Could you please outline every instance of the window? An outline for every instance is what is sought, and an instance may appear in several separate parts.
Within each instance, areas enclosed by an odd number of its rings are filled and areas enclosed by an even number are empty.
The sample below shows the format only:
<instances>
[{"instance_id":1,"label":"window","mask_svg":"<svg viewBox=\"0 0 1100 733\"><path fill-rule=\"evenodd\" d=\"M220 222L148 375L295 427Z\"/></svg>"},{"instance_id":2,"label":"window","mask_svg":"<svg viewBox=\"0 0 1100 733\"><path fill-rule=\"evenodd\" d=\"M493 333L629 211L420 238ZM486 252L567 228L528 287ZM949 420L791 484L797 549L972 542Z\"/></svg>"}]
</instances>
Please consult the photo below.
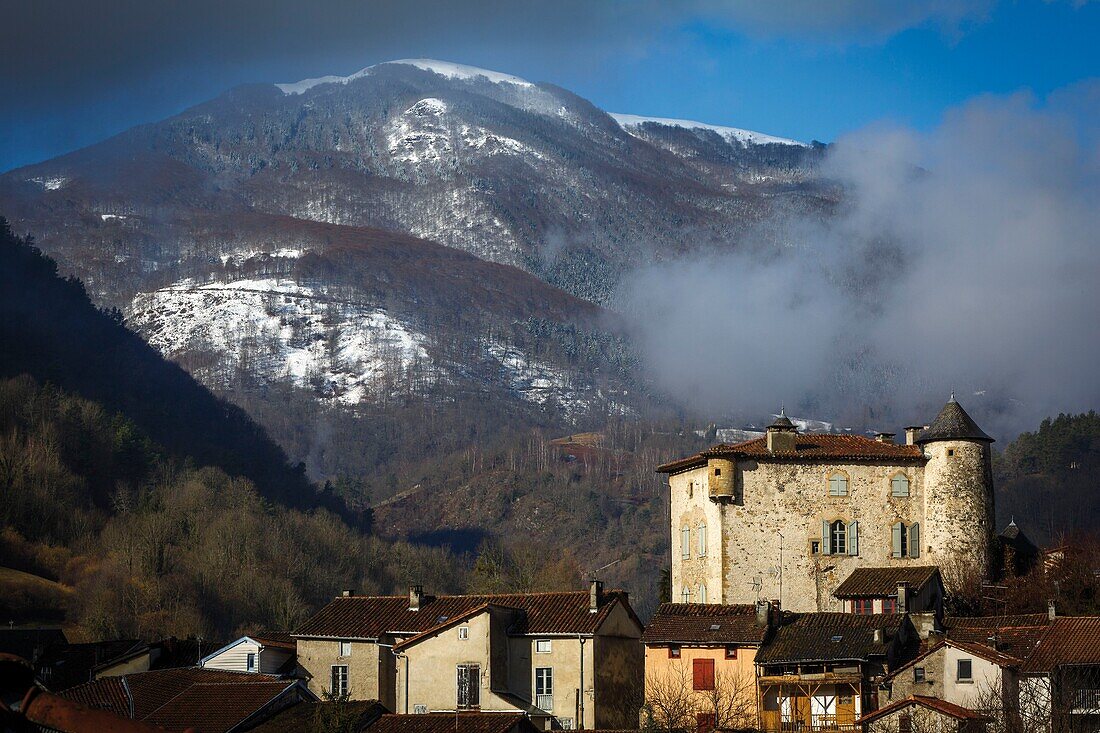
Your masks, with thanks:
<instances>
[{"instance_id":1,"label":"window","mask_svg":"<svg viewBox=\"0 0 1100 733\"><path fill-rule=\"evenodd\" d=\"M480 701L480 664L458 664L457 669L456 689L457 705L458 709L470 709L479 707Z\"/></svg>"},{"instance_id":2,"label":"window","mask_svg":"<svg viewBox=\"0 0 1100 733\"><path fill-rule=\"evenodd\" d=\"M834 521L830 526L830 545L832 554L847 554L847 531L846 524L842 521Z\"/></svg>"},{"instance_id":3,"label":"window","mask_svg":"<svg viewBox=\"0 0 1100 733\"><path fill-rule=\"evenodd\" d=\"M909 496L909 480L905 475L900 474L893 477L891 481L891 495L897 497L905 497Z\"/></svg>"},{"instance_id":4,"label":"window","mask_svg":"<svg viewBox=\"0 0 1100 733\"><path fill-rule=\"evenodd\" d=\"M848 493L848 480L846 476L842 474L833 474L828 481L830 496L846 496Z\"/></svg>"},{"instance_id":5,"label":"window","mask_svg":"<svg viewBox=\"0 0 1100 733\"><path fill-rule=\"evenodd\" d=\"M859 615L870 615L874 613L873 608L873 599L853 599L853 613Z\"/></svg>"},{"instance_id":6,"label":"window","mask_svg":"<svg viewBox=\"0 0 1100 733\"><path fill-rule=\"evenodd\" d=\"M899 522L892 527L892 556L896 558L906 557L915 558L920 556L920 546L919 523L909 525Z\"/></svg>"},{"instance_id":7,"label":"window","mask_svg":"<svg viewBox=\"0 0 1100 733\"><path fill-rule=\"evenodd\" d=\"M882 613L889 614L897 613L897 600L893 597L883 598L882 605Z\"/></svg>"},{"instance_id":8,"label":"window","mask_svg":"<svg viewBox=\"0 0 1100 733\"><path fill-rule=\"evenodd\" d=\"M705 556L707 552L707 529L705 524L701 524L697 529L698 541L698 555L701 557Z\"/></svg>"},{"instance_id":9,"label":"window","mask_svg":"<svg viewBox=\"0 0 1100 733\"><path fill-rule=\"evenodd\" d=\"M811 540L810 545L810 550L811 554L815 555L820 554L821 548L821 540Z\"/></svg>"},{"instance_id":10,"label":"window","mask_svg":"<svg viewBox=\"0 0 1100 733\"><path fill-rule=\"evenodd\" d=\"M249 672L256 672L256 653L250 652L246 656L246 670Z\"/></svg>"},{"instance_id":11,"label":"window","mask_svg":"<svg viewBox=\"0 0 1100 733\"><path fill-rule=\"evenodd\" d=\"M693 675L693 690L708 691L715 690L714 659L694 659L692 667Z\"/></svg>"},{"instance_id":12,"label":"window","mask_svg":"<svg viewBox=\"0 0 1100 733\"><path fill-rule=\"evenodd\" d=\"M968 682L972 681L972 659L959 659L957 662L957 681L962 682Z\"/></svg>"},{"instance_id":13,"label":"window","mask_svg":"<svg viewBox=\"0 0 1100 733\"><path fill-rule=\"evenodd\" d=\"M677 659L681 658L681 647L677 645L670 645L668 648L668 657L671 659Z\"/></svg>"},{"instance_id":14,"label":"window","mask_svg":"<svg viewBox=\"0 0 1100 733\"><path fill-rule=\"evenodd\" d=\"M683 587L681 595L681 603L690 603L691 599L691 592L687 587Z\"/></svg>"},{"instance_id":15,"label":"window","mask_svg":"<svg viewBox=\"0 0 1100 733\"><path fill-rule=\"evenodd\" d=\"M700 583L698 587L698 602L703 604L707 603L707 592L705 584Z\"/></svg>"},{"instance_id":16,"label":"window","mask_svg":"<svg viewBox=\"0 0 1100 733\"><path fill-rule=\"evenodd\" d=\"M574 730L574 719L571 717L564 717L557 719L560 726L562 730Z\"/></svg>"},{"instance_id":17,"label":"window","mask_svg":"<svg viewBox=\"0 0 1100 733\"><path fill-rule=\"evenodd\" d=\"M535 669L535 699L536 707L547 712L552 711L553 705L553 670L549 667L540 667Z\"/></svg>"},{"instance_id":18,"label":"window","mask_svg":"<svg viewBox=\"0 0 1100 733\"><path fill-rule=\"evenodd\" d=\"M469 628L465 626L460 626L458 629L458 636L459 640L468 640L469 636Z\"/></svg>"},{"instance_id":19,"label":"window","mask_svg":"<svg viewBox=\"0 0 1100 733\"><path fill-rule=\"evenodd\" d=\"M898 733L912 733L912 718L910 713L904 713L899 715L898 722Z\"/></svg>"},{"instance_id":20,"label":"window","mask_svg":"<svg viewBox=\"0 0 1100 733\"><path fill-rule=\"evenodd\" d=\"M338 657L347 657L351 656L351 642L345 641L339 641L338 644Z\"/></svg>"},{"instance_id":21,"label":"window","mask_svg":"<svg viewBox=\"0 0 1100 733\"><path fill-rule=\"evenodd\" d=\"M552 652L552 647L551 640L547 639L540 639L536 641L536 653L545 654Z\"/></svg>"},{"instance_id":22,"label":"window","mask_svg":"<svg viewBox=\"0 0 1100 733\"><path fill-rule=\"evenodd\" d=\"M925 667L914 667L914 682L921 682L925 681Z\"/></svg>"},{"instance_id":23,"label":"window","mask_svg":"<svg viewBox=\"0 0 1100 733\"><path fill-rule=\"evenodd\" d=\"M690 558L690 527L684 527L681 531L681 555L682 559L686 559Z\"/></svg>"},{"instance_id":24,"label":"window","mask_svg":"<svg viewBox=\"0 0 1100 733\"><path fill-rule=\"evenodd\" d=\"M692 498L693 497L694 487L694 481L689 481L687 489L688 489L687 494L688 494L688 498Z\"/></svg>"},{"instance_id":25,"label":"window","mask_svg":"<svg viewBox=\"0 0 1100 733\"><path fill-rule=\"evenodd\" d=\"M946 454L947 452L947 456L954 456L955 452L954 449L947 449Z\"/></svg>"},{"instance_id":26,"label":"window","mask_svg":"<svg viewBox=\"0 0 1100 733\"><path fill-rule=\"evenodd\" d=\"M343 696L348 694L349 680L348 665L333 665L331 668L331 678L330 693L335 696Z\"/></svg>"},{"instance_id":27,"label":"window","mask_svg":"<svg viewBox=\"0 0 1100 733\"><path fill-rule=\"evenodd\" d=\"M715 468L714 471L714 475L717 476L721 476L721 468Z\"/></svg>"},{"instance_id":28,"label":"window","mask_svg":"<svg viewBox=\"0 0 1100 733\"><path fill-rule=\"evenodd\" d=\"M725 659L737 659L738 651L738 647L729 645L725 646Z\"/></svg>"},{"instance_id":29,"label":"window","mask_svg":"<svg viewBox=\"0 0 1100 733\"><path fill-rule=\"evenodd\" d=\"M696 733L711 733L716 730L716 713L696 713L696 722L697 726Z\"/></svg>"}]
</instances>

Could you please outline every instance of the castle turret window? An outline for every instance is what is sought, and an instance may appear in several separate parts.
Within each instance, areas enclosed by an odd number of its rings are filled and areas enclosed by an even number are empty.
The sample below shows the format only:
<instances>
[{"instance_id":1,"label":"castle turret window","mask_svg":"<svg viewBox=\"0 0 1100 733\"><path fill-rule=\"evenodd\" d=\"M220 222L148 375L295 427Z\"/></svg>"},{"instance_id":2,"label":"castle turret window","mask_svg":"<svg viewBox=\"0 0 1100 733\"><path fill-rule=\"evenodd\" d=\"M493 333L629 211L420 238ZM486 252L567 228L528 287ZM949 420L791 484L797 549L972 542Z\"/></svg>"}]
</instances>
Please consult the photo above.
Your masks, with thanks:
<instances>
[{"instance_id":1,"label":"castle turret window","mask_svg":"<svg viewBox=\"0 0 1100 733\"><path fill-rule=\"evenodd\" d=\"M908 557L915 558L920 556L920 546L919 523L909 525L899 522L892 527L892 556L896 558Z\"/></svg>"},{"instance_id":2,"label":"castle turret window","mask_svg":"<svg viewBox=\"0 0 1100 733\"><path fill-rule=\"evenodd\" d=\"M905 497L909 496L909 479L904 475L900 474L893 477L891 481L891 495L897 497Z\"/></svg>"},{"instance_id":3,"label":"castle turret window","mask_svg":"<svg viewBox=\"0 0 1100 733\"><path fill-rule=\"evenodd\" d=\"M846 476L842 474L833 474L829 479L828 483L830 496L846 496L848 493L848 480Z\"/></svg>"}]
</instances>

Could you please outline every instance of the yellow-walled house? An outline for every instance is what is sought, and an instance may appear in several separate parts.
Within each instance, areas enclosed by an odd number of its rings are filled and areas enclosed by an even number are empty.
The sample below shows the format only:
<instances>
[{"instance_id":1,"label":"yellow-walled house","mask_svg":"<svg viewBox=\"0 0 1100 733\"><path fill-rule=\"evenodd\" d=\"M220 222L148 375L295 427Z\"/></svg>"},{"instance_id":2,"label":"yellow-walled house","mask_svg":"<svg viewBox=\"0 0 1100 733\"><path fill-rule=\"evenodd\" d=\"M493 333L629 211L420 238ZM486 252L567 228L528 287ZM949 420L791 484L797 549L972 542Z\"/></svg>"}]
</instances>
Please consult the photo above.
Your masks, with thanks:
<instances>
[{"instance_id":1,"label":"yellow-walled house","mask_svg":"<svg viewBox=\"0 0 1100 733\"><path fill-rule=\"evenodd\" d=\"M740 729L757 728L758 709L755 673L755 656L773 630L775 615L771 604L735 605L668 603L661 605L643 634L645 649L645 702L642 713L645 728L691 730Z\"/></svg>"},{"instance_id":2,"label":"yellow-walled house","mask_svg":"<svg viewBox=\"0 0 1100 733\"><path fill-rule=\"evenodd\" d=\"M348 595L334 599L294 632L298 647L299 667L315 694L345 694L352 700L376 699L399 714L456 711L524 712L542 729L637 727L637 704L632 704L643 684L642 626L623 591L606 591L594 580L588 591L467 596L430 596L414 585L407 596L371 597Z\"/></svg>"}]
</instances>

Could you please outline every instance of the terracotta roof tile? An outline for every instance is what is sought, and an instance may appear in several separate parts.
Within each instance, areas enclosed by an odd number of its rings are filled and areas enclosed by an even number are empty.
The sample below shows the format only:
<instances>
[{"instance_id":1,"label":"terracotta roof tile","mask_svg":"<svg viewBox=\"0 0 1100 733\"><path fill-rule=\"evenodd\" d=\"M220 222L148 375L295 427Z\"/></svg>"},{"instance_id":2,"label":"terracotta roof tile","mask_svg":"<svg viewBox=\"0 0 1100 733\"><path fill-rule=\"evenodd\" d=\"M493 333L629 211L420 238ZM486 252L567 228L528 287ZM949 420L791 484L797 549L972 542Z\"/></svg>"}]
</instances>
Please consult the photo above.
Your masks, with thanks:
<instances>
[{"instance_id":1,"label":"terracotta roof tile","mask_svg":"<svg viewBox=\"0 0 1100 733\"><path fill-rule=\"evenodd\" d=\"M249 729L250 733L309 733L317 729L317 716L324 707L333 707L338 703L326 702L302 702L282 710L258 725ZM350 716L354 715L357 721L349 727L351 732L358 733L387 712L378 700L350 701L340 703L343 712Z\"/></svg>"},{"instance_id":2,"label":"terracotta roof tile","mask_svg":"<svg viewBox=\"0 0 1100 733\"><path fill-rule=\"evenodd\" d=\"M145 717L143 721L175 731L192 728L199 733L224 733L254 714L296 683L286 680L264 682L207 684L201 683L192 685Z\"/></svg>"},{"instance_id":3,"label":"terracotta roof tile","mask_svg":"<svg viewBox=\"0 0 1100 733\"><path fill-rule=\"evenodd\" d=\"M648 644L676 643L687 644L740 644L757 645L763 642L768 626L756 624L756 608L751 604L737 605L665 603L660 606L643 633L642 642Z\"/></svg>"},{"instance_id":4,"label":"terracotta roof tile","mask_svg":"<svg viewBox=\"0 0 1100 733\"><path fill-rule=\"evenodd\" d=\"M517 726L525 733L532 733L537 729L523 713L430 713L414 715L385 714L367 729L371 733L507 733Z\"/></svg>"},{"instance_id":5,"label":"terracotta roof tile","mask_svg":"<svg viewBox=\"0 0 1100 733\"><path fill-rule=\"evenodd\" d=\"M130 702L121 677L107 677L102 679L76 686L64 691L62 696L91 708L109 711L122 717L130 718Z\"/></svg>"},{"instance_id":6,"label":"terracotta roof tile","mask_svg":"<svg viewBox=\"0 0 1100 733\"><path fill-rule=\"evenodd\" d=\"M418 611L409 610L407 596L376 597L356 596L335 598L293 632L296 637L375 639L386 632L404 635L418 634L479 607L489 604L517 608L524 612L521 622L510 632L522 634L594 633L618 601L622 601L631 614L626 594L620 591L610 591L603 593L598 613L589 612L589 591L572 592L425 597Z\"/></svg>"},{"instance_id":7,"label":"terracotta roof tile","mask_svg":"<svg viewBox=\"0 0 1100 733\"><path fill-rule=\"evenodd\" d=\"M1055 619L1039 640L1024 665L1023 671L1033 673L1048 673L1061 666L1086 665L1100 665L1100 617L1063 617Z\"/></svg>"},{"instance_id":8,"label":"terracotta roof tile","mask_svg":"<svg viewBox=\"0 0 1100 733\"><path fill-rule=\"evenodd\" d=\"M856 725L863 725L910 706L919 705L942 713L960 720L985 720L987 717L976 711L941 699L917 695L913 695L908 698L897 701L864 716L857 721Z\"/></svg>"},{"instance_id":9,"label":"terracotta roof tile","mask_svg":"<svg viewBox=\"0 0 1100 733\"><path fill-rule=\"evenodd\" d=\"M1021 614L1016 615L981 617L949 617L945 618L946 637L953 640L990 645L990 637L996 634L998 650L1019 659L1026 659L1045 632L1051 622L1046 614Z\"/></svg>"},{"instance_id":10,"label":"terracotta roof tile","mask_svg":"<svg viewBox=\"0 0 1100 733\"><path fill-rule=\"evenodd\" d=\"M279 632L265 631L261 633L250 635L251 637L265 646L287 649L292 651L296 649L296 642L292 635L288 632Z\"/></svg>"},{"instance_id":11,"label":"terracotta roof tile","mask_svg":"<svg viewBox=\"0 0 1100 733\"><path fill-rule=\"evenodd\" d=\"M768 452L767 437L762 437L734 444L719 444L692 456L661 465L657 469L657 473L673 473L704 464L708 457L750 458L771 461L830 461L915 463L924 461L923 450L918 446L883 442L857 435L808 433L796 435L795 451Z\"/></svg>"},{"instance_id":12,"label":"terracotta roof tile","mask_svg":"<svg viewBox=\"0 0 1100 733\"><path fill-rule=\"evenodd\" d=\"M892 567L857 568L838 586L833 595L840 598L892 596L896 595L899 582L908 582L911 589L918 592L939 573L938 566L913 566L907 567Z\"/></svg>"},{"instance_id":13,"label":"terracotta roof tile","mask_svg":"<svg viewBox=\"0 0 1100 733\"><path fill-rule=\"evenodd\" d=\"M774 638L756 654L756 664L783 664L787 663L867 660L873 657L886 657L889 645L908 621L905 616L897 614L862 615L838 613L807 613L796 615L777 629ZM883 642L875 642L874 637L876 629L883 629Z\"/></svg>"}]
</instances>

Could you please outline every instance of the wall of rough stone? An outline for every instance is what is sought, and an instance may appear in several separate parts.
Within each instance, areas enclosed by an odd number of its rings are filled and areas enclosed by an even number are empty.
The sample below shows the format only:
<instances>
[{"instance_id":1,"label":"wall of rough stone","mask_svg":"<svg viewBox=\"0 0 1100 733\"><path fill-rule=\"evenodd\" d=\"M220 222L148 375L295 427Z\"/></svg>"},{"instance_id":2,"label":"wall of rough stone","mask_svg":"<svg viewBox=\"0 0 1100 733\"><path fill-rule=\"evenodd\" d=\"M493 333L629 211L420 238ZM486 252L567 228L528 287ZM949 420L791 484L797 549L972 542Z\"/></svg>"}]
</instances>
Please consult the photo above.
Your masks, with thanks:
<instances>
[{"instance_id":1,"label":"wall of rough stone","mask_svg":"<svg viewBox=\"0 0 1100 733\"><path fill-rule=\"evenodd\" d=\"M959 571L960 558L964 566L987 569L993 533L993 488L990 449L988 443L965 441L938 441L924 446L928 460L925 469L927 489L924 497L928 528L921 541L931 561L943 569L945 582L949 587Z\"/></svg>"},{"instance_id":2,"label":"wall of rough stone","mask_svg":"<svg viewBox=\"0 0 1100 733\"><path fill-rule=\"evenodd\" d=\"M698 588L701 583L707 588L707 603L726 603L722 588L724 574L722 516L726 505L709 499L708 467L701 467L694 470L670 476L671 551L672 555L671 574L673 602L685 601L683 590L688 589L687 602L698 602ZM705 557L698 554L698 531L700 526L707 526L707 549ZM681 529L690 528L689 556L686 560L681 557Z\"/></svg>"}]
</instances>

